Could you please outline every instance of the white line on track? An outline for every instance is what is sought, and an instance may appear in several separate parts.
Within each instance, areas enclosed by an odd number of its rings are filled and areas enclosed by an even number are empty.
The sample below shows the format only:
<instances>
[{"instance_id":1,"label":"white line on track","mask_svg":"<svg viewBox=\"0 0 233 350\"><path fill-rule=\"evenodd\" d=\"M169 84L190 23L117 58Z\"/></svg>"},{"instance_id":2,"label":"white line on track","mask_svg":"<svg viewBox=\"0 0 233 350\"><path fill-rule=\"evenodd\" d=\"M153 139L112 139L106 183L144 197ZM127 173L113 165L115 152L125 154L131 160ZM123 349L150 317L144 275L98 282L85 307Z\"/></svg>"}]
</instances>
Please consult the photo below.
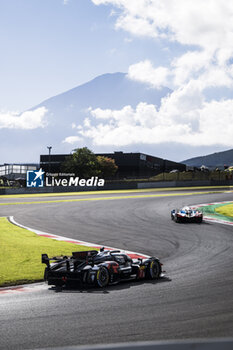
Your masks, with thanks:
<instances>
[{"instance_id":1,"label":"white line on track","mask_svg":"<svg viewBox=\"0 0 233 350\"><path fill-rule=\"evenodd\" d=\"M13 286L5 287L1 287L0 290L0 295L9 294L16 294L24 292L34 292L48 289L48 287L46 284L42 283L33 283L35 284L23 285Z\"/></svg>"},{"instance_id":2,"label":"white line on track","mask_svg":"<svg viewBox=\"0 0 233 350\"><path fill-rule=\"evenodd\" d=\"M11 216L7 219L13 224L20 227L33 232L40 236L66 242L72 243L89 247L94 247L92 248L100 249L102 246L95 243L92 243L79 240L72 239L67 237L61 236L56 235L31 228L28 227L18 223L14 220L13 216ZM126 250L121 250L121 252L124 252L129 255L133 258L146 258L150 256L144 254ZM117 248L105 246L106 249L111 250L119 250L119 248Z\"/></svg>"}]
</instances>

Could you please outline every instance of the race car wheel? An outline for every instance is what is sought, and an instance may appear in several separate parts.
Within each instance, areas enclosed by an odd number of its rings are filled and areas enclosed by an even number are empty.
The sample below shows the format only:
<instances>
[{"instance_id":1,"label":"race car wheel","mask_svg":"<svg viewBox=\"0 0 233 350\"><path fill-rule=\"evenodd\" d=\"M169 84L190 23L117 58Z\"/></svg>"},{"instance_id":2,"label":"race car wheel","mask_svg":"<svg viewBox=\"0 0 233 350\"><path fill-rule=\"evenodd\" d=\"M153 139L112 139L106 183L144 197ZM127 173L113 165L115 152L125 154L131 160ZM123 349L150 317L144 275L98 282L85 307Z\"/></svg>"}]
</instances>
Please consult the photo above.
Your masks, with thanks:
<instances>
[{"instance_id":1,"label":"race car wheel","mask_svg":"<svg viewBox=\"0 0 233 350\"><path fill-rule=\"evenodd\" d=\"M180 223L180 219L176 216L175 218L175 222L178 223Z\"/></svg>"},{"instance_id":2,"label":"race car wheel","mask_svg":"<svg viewBox=\"0 0 233 350\"><path fill-rule=\"evenodd\" d=\"M159 278L161 271L161 267L158 261L154 260L152 260L149 265L148 268L148 277L151 279L155 279Z\"/></svg>"},{"instance_id":3,"label":"race car wheel","mask_svg":"<svg viewBox=\"0 0 233 350\"><path fill-rule=\"evenodd\" d=\"M47 281L48 279L48 269L46 266L44 273L44 281Z\"/></svg>"},{"instance_id":4,"label":"race car wheel","mask_svg":"<svg viewBox=\"0 0 233 350\"><path fill-rule=\"evenodd\" d=\"M101 266L97 273L96 280L98 286L102 288L107 286L109 282L110 277L109 274L109 273L106 267L102 266L102 268Z\"/></svg>"}]
</instances>

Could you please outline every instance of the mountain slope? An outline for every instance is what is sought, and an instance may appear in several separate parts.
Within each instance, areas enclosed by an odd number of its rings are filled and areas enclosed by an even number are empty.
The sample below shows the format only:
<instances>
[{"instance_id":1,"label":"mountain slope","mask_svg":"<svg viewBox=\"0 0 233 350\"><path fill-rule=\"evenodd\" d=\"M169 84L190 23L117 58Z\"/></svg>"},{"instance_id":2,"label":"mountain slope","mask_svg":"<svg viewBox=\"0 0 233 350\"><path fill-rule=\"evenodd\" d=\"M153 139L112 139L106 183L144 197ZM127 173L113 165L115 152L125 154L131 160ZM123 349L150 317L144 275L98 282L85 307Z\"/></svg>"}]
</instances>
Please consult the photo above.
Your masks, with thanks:
<instances>
[{"instance_id":1,"label":"mountain slope","mask_svg":"<svg viewBox=\"0 0 233 350\"><path fill-rule=\"evenodd\" d=\"M167 95L171 90L165 87L159 90L150 89L144 84L130 80L125 73L115 73L111 74L105 74L97 77L89 82L74 88L44 101L32 109L35 109L44 105L49 111L55 113L64 120L64 111L65 113L65 118L73 122L72 118L78 119L81 121L79 118L83 119L83 110L91 106L92 108L113 109L120 109L127 105L134 107L141 102L146 102L160 106L161 98Z\"/></svg>"},{"instance_id":2,"label":"mountain slope","mask_svg":"<svg viewBox=\"0 0 233 350\"><path fill-rule=\"evenodd\" d=\"M148 140L148 143L138 143L117 147L112 145L98 146L92 143L90 138L81 139L74 143L63 142L66 138L71 136L77 138L78 133L77 126L84 123L85 118L89 117L88 107L95 108L116 110L120 110L124 107L130 105L133 109L141 102L156 105L158 109L161 103L161 99L171 93L171 90L165 87L161 89L156 89L148 88L147 85L128 79L126 73L115 73L101 75L86 83L42 102L29 110L34 111L43 106L48 110L45 116L47 126L28 130L17 128L4 128L0 129L1 148L0 163L23 162L39 162L39 156L48 152L47 146L52 146L52 153L70 153L74 148L86 146L97 153L106 153L115 151L134 152L141 152L176 161L189 157L195 154L206 154L216 151L222 151L221 145L203 147L199 146L185 145L174 142L154 143ZM95 125L95 119L96 118L92 118L92 125ZM101 123L98 119L96 123Z\"/></svg>"},{"instance_id":3,"label":"mountain slope","mask_svg":"<svg viewBox=\"0 0 233 350\"><path fill-rule=\"evenodd\" d=\"M80 143L72 145L62 142L67 137L73 135L77 135L77 130L72 129L72 124L78 125L83 123L84 119L88 116L87 108L116 109L121 109L125 106L130 105L134 108L141 102L157 105L159 108L161 99L172 91L166 87L158 90L148 88L145 84L130 80L125 73L114 73L101 75L86 83L42 102L28 111L34 111L40 107L45 107L48 111L46 115L47 126L30 130L18 129L0 129L1 147L1 152L0 163L9 162L38 162L40 154L47 153L47 146L52 146L52 153L69 153L73 148L86 146L97 152L109 152L115 150L115 148L107 147L99 147L94 148L90 140L86 139ZM129 147L129 151L133 151L132 147Z\"/></svg>"},{"instance_id":4,"label":"mountain slope","mask_svg":"<svg viewBox=\"0 0 233 350\"><path fill-rule=\"evenodd\" d=\"M189 159L183 161L186 165L199 167L202 165L204 165L211 168L220 167L224 167L222 166L226 165L230 166L233 165L233 148L229 150L215 153L204 156L197 157Z\"/></svg>"}]
</instances>

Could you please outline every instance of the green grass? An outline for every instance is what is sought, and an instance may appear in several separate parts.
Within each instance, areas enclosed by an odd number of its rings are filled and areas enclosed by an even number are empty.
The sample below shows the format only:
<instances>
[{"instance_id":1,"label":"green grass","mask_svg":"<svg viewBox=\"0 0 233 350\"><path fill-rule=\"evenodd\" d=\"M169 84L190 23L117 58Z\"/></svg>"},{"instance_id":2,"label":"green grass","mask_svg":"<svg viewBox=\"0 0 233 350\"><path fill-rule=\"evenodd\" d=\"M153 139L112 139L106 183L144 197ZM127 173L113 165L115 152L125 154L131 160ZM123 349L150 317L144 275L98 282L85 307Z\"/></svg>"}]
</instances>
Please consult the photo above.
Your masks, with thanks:
<instances>
[{"instance_id":1,"label":"green grass","mask_svg":"<svg viewBox=\"0 0 233 350\"><path fill-rule=\"evenodd\" d=\"M229 217L233 217L233 204L227 204L229 205L225 205L215 209L216 212L222 215Z\"/></svg>"},{"instance_id":2,"label":"green grass","mask_svg":"<svg viewBox=\"0 0 233 350\"><path fill-rule=\"evenodd\" d=\"M199 208L203 213L203 214L207 216L211 216L220 220L224 220L226 221L233 222L233 203L231 202L227 202L229 203L220 203L204 206Z\"/></svg>"},{"instance_id":3,"label":"green grass","mask_svg":"<svg viewBox=\"0 0 233 350\"><path fill-rule=\"evenodd\" d=\"M32 232L16 226L12 224L5 218L0 218L0 286L16 285L17 284L29 283L43 280L45 265L41 263L41 254L47 252L48 256L65 255L71 255L72 251L85 250L89 250L94 248L82 246L76 244L59 241L39 236Z\"/></svg>"},{"instance_id":4,"label":"green grass","mask_svg":"<svg viewBox=\"0 0 233 350\"><path fill-rule=\"evenodd\" d=\"M185 172L169 173L161 173L155 176L150 178L151 181L200 181L209 180L222 181L226 180L229 176L230 175L223 171L219 171L201 172L199 171L195 172L183 171Z\"/></svg>"}]
</instances>

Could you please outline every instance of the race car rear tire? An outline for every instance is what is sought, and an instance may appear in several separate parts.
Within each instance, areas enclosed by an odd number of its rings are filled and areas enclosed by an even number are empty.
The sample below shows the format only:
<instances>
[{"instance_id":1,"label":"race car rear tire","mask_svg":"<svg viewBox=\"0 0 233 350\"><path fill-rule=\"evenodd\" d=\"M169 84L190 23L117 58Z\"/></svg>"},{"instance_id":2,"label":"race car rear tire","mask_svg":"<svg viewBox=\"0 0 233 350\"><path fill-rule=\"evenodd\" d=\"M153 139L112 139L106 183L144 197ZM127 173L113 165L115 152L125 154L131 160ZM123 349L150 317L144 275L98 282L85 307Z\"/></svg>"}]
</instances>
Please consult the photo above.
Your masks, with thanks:
<instances>
[{"instance_id":1,"label":"race car rear tire","mask_svg":"<svg viewBox=\"0 0 233 350\"><path fill-rule=\"evenodd\" d=\"M46 266L44 273L44 281L47 281L48 279L48 269Z\"/></svg>"},{"instance_id":2,"label":"race car rear tire","mask_svg":"<svg viewBox=\"0 0 233 350\"><path fill-rule=\"evenodd\" d=\"M99 287L103 288L107 286L109 282L110 278L109 272L107 268L103 266L97 271L96 280L96 282Z\"/></svg>"},{"instance_id":3,"label":"race car rear tire","mask_svg":"<svg viewBox=\"0 0 233 350\"><path fill-rule=\"evenodd\" d=\"M159 262L158 261L153 259L150 263L147 270L147 275L149 279L158 279L160 275L161 271L161 267Z\"/></svg>"}]
</instances>

